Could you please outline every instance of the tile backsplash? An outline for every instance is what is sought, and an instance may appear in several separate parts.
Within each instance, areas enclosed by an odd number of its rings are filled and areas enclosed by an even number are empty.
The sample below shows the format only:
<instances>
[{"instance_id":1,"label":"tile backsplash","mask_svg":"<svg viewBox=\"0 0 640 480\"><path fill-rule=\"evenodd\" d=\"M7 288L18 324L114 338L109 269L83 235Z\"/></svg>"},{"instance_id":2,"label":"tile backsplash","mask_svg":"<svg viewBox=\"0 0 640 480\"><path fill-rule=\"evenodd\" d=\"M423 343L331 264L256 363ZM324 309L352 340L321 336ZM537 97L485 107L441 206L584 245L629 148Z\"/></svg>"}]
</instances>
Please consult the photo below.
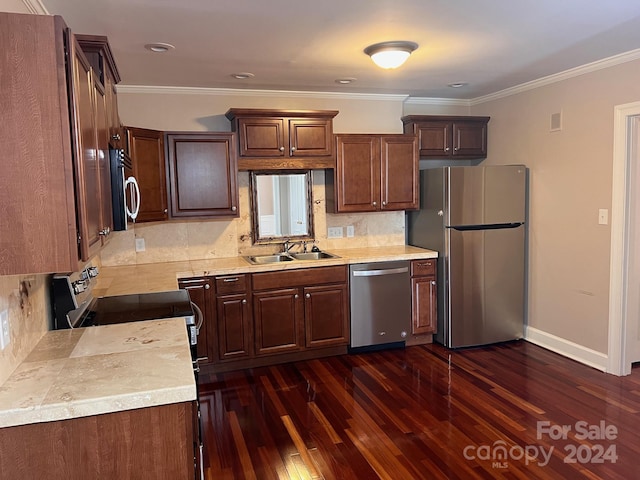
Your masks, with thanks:
<instances>
[{"instance_id":1,"label":"tile backsplash","mask_svg":"<svg viewBox=\"0 0 640 480\"><path fill-rule=\"evenodd\" d=\"M251 242L251 218L249 192L249 173L240 171L238 178L240 216L235 219L203 220L160 222L138 224L123 232L114 232L109 243L101 252L100 258L102 266L110 266L207 259L222 257L230 257L276 250L277 246L253 246ZM326 214L324 170L313 170L313 195L314 227L316 243L320 249L344 248L370 246L401 245L405 244L405 212L395 212L352 214ZM344 227L344 238L327 238L327 227ZM145 251L135 252L135 238L144 238ZM355 235L351 238L346 237L346 226L353 226Z\"/></svg>"},{"instance_id":2,"label":"tile backsplash","mask_svg":"<svg viewBox=\"0 0 640 480\"><path fill-rule=\"evenodd\" d=\"M50 275L39 274L26 276L0 276L0 312L7 310L10 327L10 342L4 350L0 351L0 385L32 350L48 329L50 314L50 306L48 286Z\"/></svg>"}]
</instances>

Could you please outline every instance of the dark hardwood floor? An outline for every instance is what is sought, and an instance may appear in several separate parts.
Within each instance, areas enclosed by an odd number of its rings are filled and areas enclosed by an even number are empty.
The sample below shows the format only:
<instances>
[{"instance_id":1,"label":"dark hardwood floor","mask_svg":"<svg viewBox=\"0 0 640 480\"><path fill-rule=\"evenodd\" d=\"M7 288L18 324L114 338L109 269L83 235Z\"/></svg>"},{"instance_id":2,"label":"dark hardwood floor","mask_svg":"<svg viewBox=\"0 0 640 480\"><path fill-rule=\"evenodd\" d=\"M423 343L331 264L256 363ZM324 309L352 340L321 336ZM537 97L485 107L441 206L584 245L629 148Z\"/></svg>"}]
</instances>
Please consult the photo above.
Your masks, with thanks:
<instances>
[{"instance_id":1,"label":"dark hardwood floor","mask_svg":"<svg viewBox=\"0 0 640 480\"><path fill-rule=\"evenodd\" d=\"M460 479L489 478L522 479L640 479L640 368L625 378L608 375L523 341L482 348L452 351L437 345L417 346L368 354L349 355L200 377L205 447L205 472L207 480L222 479Z\"/></svg>"}]
</instances>

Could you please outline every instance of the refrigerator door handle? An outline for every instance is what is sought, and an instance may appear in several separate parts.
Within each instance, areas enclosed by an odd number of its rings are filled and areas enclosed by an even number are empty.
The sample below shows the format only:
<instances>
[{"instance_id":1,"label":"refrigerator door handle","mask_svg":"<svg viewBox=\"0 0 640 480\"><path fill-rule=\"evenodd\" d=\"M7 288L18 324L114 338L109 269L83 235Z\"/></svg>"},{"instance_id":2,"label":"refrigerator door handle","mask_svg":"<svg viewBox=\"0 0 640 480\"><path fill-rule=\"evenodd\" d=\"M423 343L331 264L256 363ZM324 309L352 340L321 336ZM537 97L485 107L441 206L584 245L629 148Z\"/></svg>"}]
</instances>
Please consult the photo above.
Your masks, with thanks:
<instances>
[{"instance_id":1,"label":"refrigerator door handle","mask_svg":"<svg viewBox=\"0 0 640 480\"><path fill-rule=\"evenodd\" d=\"M474 225L448 226L444 228L450 228L459 231L489 230L498 229L503 229L516 228L524 224L523 222L516 222L512 223L502 223L496 224Z\"/></svg>"}]
</instances>

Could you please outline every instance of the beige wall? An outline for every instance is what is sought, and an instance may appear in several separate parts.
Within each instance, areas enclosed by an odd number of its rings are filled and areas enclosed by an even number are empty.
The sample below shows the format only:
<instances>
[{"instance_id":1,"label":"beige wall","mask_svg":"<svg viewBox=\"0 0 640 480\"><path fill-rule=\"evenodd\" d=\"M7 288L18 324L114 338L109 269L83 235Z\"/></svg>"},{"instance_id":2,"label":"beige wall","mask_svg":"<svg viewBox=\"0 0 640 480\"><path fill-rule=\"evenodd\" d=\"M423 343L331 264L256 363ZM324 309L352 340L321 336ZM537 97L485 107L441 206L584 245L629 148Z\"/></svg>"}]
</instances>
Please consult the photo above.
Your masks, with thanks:
<instances>
[{"instance_id":1,"label":"beige wall","mask_svg":"<svg viewBox=\"0 0 640 480\"><path fill-rule=\"evenodd\" d=\"M0 0L0 12L26 13L30 13L28 9L22 0Z\"/></svg>"},{"instance_id":2,"label":"beige wall","mask_svg":"<svg viewBox=\"0 0 640 480\"><path fill-rule=\"evenodd\" d=\"M488 164L524 163L530 168L529 289L529 326L599 352L607 354L608 333L610 225L598 225L598 208L611 209L614 106L640 100L640 61L634 61L472 107L471 115L490 115ZM562 111L562 132L549 132L550 115Z\"/></svg>"}]
</instances>

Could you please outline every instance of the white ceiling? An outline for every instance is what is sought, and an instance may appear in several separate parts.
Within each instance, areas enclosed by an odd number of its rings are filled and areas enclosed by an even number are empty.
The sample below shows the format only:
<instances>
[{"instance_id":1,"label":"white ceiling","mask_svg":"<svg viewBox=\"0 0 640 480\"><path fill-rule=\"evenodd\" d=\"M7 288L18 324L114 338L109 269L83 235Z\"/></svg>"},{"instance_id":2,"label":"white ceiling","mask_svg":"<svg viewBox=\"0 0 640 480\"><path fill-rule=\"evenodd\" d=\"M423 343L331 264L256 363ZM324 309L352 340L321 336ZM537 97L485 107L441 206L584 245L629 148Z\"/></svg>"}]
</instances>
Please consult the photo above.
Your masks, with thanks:
<instances>
[{"instance_id":1,"label":"white ceiling","mask_svg":"<svg viewBox=\"0 0 640 480\"><path fill-rule=\"evenodd\" d=\"M125 85L165 86L312 91L333 91L388 94L406 94L411 96L468 99L475 98L612 56L640 48L640 0L41 0L49 13L62 15L75 33L107 35ZM419 47L402 68L387 71L375 66L362 50L370 44L391 40L406 40L418 43ZM163 41L175 45L176 49L162 55L146 51L144 44ZM252 72L256 77L246 80L235 80L231 73ZM336 84L335 79L354 76L358 81L346 86ZM469 85L455 90L446 85L464 81Z\"/></svg>"}]
</instances>

